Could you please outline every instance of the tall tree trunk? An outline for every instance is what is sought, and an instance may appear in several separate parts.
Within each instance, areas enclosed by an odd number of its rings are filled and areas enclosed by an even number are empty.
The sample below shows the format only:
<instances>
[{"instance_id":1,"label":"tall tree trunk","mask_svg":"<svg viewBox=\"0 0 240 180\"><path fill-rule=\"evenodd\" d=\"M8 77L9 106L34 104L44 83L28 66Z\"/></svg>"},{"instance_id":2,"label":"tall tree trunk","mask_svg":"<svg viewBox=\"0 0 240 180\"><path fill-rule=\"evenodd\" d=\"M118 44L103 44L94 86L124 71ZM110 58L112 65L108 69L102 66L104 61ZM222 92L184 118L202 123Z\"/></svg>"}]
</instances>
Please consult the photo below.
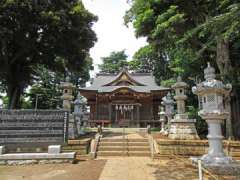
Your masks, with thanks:
<instances>
[{"instance_id":1,"label":"tall tree trunk","mask_svg":"<svg viewBox=\"0 0 240 180\"><path fill-rule=\"evenodd\" d=\"M217 53L216 62L220 71L221 75L224 81L229 72L231 72L232 68L229 53L229 41L222 38L219 38L217 41Z\"/></svg>"},{"instance_id":2,"label":"tall tree trunk","mask_svg":"<svg viewBox=\"0 0 240 180\"><path fill-rule=\"evenodd\" d=\"M20 102L21 93L22 91L20 86L18 85L9 84L8 87L8 109L19 109L21 107Z\"/></svg>"},{"instance_id":3,"label":"tall tree trunk","mask_svg":"<svg viewBox=\"0 0 240 180\"><path fill-rule=\"evenodd\" d=\"M229 42L227 39L219 38L217 40L217 54L216 61L218 68L219 68L222 80L226 80L226 79L231 71L232 69L229 52ZM229 94L229 96L225 98L225 107L229 114L228 118L226 120L226 134L227 138L231 138L233 136L232 129L231 110L231 97Z\"/></svg>"}]
</instances>

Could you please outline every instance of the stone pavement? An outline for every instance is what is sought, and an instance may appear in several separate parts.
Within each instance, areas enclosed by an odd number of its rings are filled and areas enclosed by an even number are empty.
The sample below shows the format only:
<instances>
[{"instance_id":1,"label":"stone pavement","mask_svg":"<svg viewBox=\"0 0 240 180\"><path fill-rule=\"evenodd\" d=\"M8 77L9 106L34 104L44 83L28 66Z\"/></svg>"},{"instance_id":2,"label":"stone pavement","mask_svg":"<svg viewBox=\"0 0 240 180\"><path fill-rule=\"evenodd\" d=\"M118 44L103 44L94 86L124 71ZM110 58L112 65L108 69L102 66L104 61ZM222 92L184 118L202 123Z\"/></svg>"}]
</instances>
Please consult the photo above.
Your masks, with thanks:
<instances>
[{"instance_id":1,"label":"stone pavement","mask_svg":"<svg viewBox=\"0 0 240 180\"><path fill-rule=\"evenodd\" d=\"M107 162L103 170L99 179L100 180L155 180L155 178L153 174L156 169L148 165L153 164L153 163L151 159L147 157L116 157L114 158L108 158Z\"/></svg>"}]
</instances>

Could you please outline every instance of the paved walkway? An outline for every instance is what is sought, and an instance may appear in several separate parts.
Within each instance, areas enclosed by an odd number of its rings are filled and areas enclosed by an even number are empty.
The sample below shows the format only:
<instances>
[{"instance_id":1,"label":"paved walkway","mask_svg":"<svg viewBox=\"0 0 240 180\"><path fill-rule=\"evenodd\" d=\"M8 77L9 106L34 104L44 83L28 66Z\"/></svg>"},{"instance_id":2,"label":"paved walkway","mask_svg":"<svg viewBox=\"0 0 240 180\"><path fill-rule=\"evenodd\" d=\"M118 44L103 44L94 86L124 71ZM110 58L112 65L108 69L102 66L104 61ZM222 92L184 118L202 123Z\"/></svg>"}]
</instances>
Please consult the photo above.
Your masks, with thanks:
<instances>
[{"instance_id":1,"label":"paved walkway","mask_svg":"<svg viewBox=\"0 0 240 180\"><path fill-rule=\"evenodd\" d=\"M102 131L105 133L103 133L104 138L120 139L124 137L125 138L132 139L130 138L135 139L146 137L146 129L144 128L140 129L142 128L124 128L126 129L120 128L106 128Z\"/></svg>"},{"instance_id":2,"label":"paved walkway","mask_svg":"<svg viewBox=\"0 0 240 180\"><path fill-rule=\"evenodd\" d=\"M154 173L157 169L149 165L153 163L150 158L146 157L116 157L114 158L108 158L107 163L106 163L104 168L99 179L100 180L155 180Z\"/></svg>"}]
</instances>

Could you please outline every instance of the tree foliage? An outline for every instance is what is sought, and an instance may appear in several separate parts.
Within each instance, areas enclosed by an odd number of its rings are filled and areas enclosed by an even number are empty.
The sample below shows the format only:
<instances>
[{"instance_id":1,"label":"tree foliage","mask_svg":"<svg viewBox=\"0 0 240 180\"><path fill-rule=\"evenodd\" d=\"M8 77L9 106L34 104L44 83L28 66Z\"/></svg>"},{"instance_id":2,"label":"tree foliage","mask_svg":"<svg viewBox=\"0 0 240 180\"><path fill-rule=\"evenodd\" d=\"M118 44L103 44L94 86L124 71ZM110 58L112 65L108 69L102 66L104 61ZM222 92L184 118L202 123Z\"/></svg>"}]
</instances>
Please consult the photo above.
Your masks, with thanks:
<instances>
[{"instance_id":1,"label":"tree foliage","mask_svg":"<svg viewBox=\"0 0 240 180\"><path fill-rule=\"evenodd\" d=\"M133 0L130 2L131 7L126 13L124 18L126 24L132 23L135 29L135 33L138 38L142 36L147 37L148 44L154 47L156 52L160 53L164 53L168 62L167 64L172 73L172 77L176 76L180 74L182 75L184 80L191 84L203 78L202 77L203 68L206 67L207 61L217 68L217 72L224 81L230 81L233 85L234 96L240 96L240 92L236 90L240 85L239 73L240 65L239 57L240 55L240 17L240 4L238 0L211 0L207 1L203 0L196 1L182 0L183 1L175 0L168 1L160 0ZM164 73L162 79L169 78ZM166 82L172 81L171 77L170 79L165 81ZM195 97L190 97L191 101ZM161 67L161 64L157 65Z\"/></svg>"},{"instance_id":2,"label":"tree foliage","mask_svg":"<svg viewBox=\"0 0 240 180\"><path fill-rule=\"evenodd\" d=\"M28 85L32 83L33 78L35 74L35 68L39 65L43 65L47 68L55 72L64 72L66 68L70 71L83 71L84 64L89 50L94 44L96 40L96 36L91 28L93 23L97 20L96 16L87 11L84 7L81 1L75 0L68 1L64 0L59 1L55 0L48 1L46 0L41 1L33 0L4 0L0 2L0 76L1 82L9 98L9 108L20 108L20 96Z\"/></svg>"},{"instance_id":3,"label":"tree foliage","mask_svg":"<svg viewBox=\"0 0 240 180\"><path fill-rule=\"evenodd\" d=\"M99 68L101 72L106 73L118 73L123 67L128 66L127 57L124 50L120 51L117 51L111 52L109 56L101 58L103 63L99 65Z\"/></svg>"},{"instance_id":4,"label":"tree foliage","mask_svg":"<svg viewBox=\"0 0 240 180\"><path fill-rule=\"evenodd\" d=\"M163 52L159 52L152 46L150 44L139 49L134 55L132 60L128 62L129 66L129 69L136 72L152 72L156 79L156 81L159 85L161 82L161 81L169 79L171 76L171 70L168 68L169 64L167 57L166 59L166 54Z\"/></svg>"},{"instance_id":5,"label":"tree foliage","mask_svg":"<svg viewBox=\"0 0 240 180\"><path fill-rule=\"evenodd\" d=\"M150 45L155 47L156 52L164 52L169 60L169 67L174 73L172 74L182 74L185 80L187 78L196 79L206 65L207 60L213 63L211 64L216 67L220 74L222 79L228 81L232 81L234 85L239 85L239 78L238 80L240 64L238 59L239 55L239 46L240 36L239 32L240 22L240 5L239 1L233 0L225 0L217 1L213 0L207 1L199 0L201 1L180 1L176 0L172 1L146 0L131 0L131 8L126 12L125 19L126 24L130 22L133 23L137 37L143 36L146 37Z\"/></svg>"}]
</instances>

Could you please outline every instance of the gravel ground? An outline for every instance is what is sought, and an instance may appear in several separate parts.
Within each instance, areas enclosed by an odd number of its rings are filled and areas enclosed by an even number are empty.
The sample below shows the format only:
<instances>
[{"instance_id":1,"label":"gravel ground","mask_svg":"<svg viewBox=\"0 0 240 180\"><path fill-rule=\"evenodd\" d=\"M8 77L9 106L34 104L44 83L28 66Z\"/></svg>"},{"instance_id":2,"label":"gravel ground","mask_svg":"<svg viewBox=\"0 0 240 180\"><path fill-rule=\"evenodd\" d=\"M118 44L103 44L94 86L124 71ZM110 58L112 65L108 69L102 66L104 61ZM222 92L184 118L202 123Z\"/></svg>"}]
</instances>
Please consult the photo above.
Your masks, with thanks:
<instances>
[{"instance_id":1,"label":"gravel ground","mask_svg":"<svg viewBox=\"0 0 240 180\"><path fill-rule=\"evenodd\" d=\"M28 180L98 180L102 170L105 164L106 160L90 160L88 161L82 161L77 164L49 164L37 165L15 166L0 166L0 180L23 180L21 179Z\"/></svg>"}]
</instances>

